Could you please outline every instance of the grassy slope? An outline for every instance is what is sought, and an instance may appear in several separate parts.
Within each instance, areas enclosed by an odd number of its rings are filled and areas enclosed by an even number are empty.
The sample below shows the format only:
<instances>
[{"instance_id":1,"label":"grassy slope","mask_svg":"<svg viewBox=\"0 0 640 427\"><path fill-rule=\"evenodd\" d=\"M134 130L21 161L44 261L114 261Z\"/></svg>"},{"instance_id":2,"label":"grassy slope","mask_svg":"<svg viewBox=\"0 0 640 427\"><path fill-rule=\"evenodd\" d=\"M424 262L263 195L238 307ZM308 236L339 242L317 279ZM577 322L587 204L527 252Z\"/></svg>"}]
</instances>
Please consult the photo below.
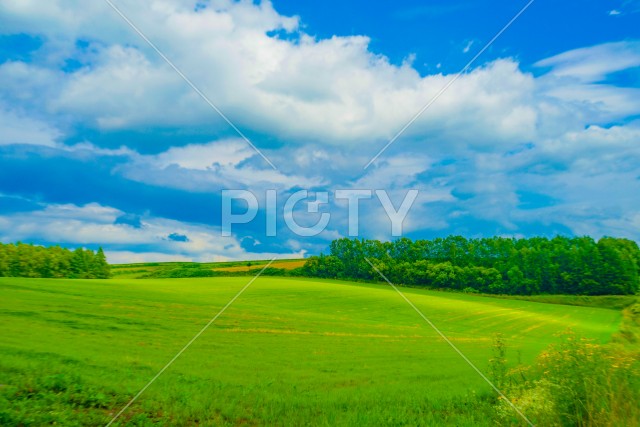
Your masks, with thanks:
<instances>
[{"instance_id":1,"label":"grassy slope","mask_svg":"<svg viewBox=\"0 0 640 427\"><path fill-rule=\"evenodd\" d=\"M488 407L465 407L473 394L490 395L489 387L441 340L395 292L384 286L284 278L259 278L128 411L123 421L144 426L148 418L202 425L302 425L338 425L422 424L491 425ZM54 420L64 424L102 425L144 385L249 279L245 277L230 278L84 281L0 278L0 322L3 326L0 347L0 397L0 424L34 421L35 425ZM486 371L493 333L503 332L510 347L521 352L522 362L529 362L566 327L605 343L620 324L621 312L608 309L557 305L410 289L403 290L409 297L479 367Z\"/></svg>"}]
</instances>

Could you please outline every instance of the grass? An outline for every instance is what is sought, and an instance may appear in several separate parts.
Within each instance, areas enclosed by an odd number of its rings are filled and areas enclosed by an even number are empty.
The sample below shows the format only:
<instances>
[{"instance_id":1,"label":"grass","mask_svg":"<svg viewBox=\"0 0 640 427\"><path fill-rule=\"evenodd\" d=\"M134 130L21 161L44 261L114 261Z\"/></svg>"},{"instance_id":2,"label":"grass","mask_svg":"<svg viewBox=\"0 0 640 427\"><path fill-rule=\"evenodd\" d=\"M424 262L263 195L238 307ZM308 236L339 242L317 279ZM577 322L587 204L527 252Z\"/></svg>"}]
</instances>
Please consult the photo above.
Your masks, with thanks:
<instances>
[{"instance_id":1,"label":"grass","mask_svg":"<svg viewBox=\"0 0 640 427\"><path fill-rule=\"evenodd\" d=\"M160 274L167 271L179 268L196 268L222 272L247 272L263 266L269 262L269 260L254 260L250 261L233 261L204 263L182 262L142 263L122 264L111 265L111 272L113 277L121 279L144 278L149 275ZM272 262L272 267L288 270L301 267L305 264L305 259L279 259Z\"/></svg>"},{"instance_id":2,"label":"grass","mask_svg":"<svg viewBox=\"0 0 640 427\"><path fill-rule=\"evenodd\" d=\"M306 279L260 277L128 410L116 425L457 425L495 425L492 391L391 288L378 285ZM67 280L0 278L2 339L0 343L0 425L103 425L165 365L248 281L247 277L146 280ZM402 290L482 371L488 372L493 340L498 332L519 361L531 364L540 352L558 339L554 334L570 327L577 333L601 343L608 342L622 320L622 311L596 307L573 306L411 289Z\"/></svg>"},{"instance_id":3,"label":"grass","mask_svg":"<svg viewBox=\"0 0 640 427\"><path fill-rule=\"evenodd\" d=\"M572 295L531 295L527 296L517 295L489 295L485 295L494 298L501 298L522 300L552 304L572 305L577 306L606 308L620 310L626 309L634 304L638 301L638 297L634 295L612 295L594 296Z\"/></svg>"},{"instance_id":4,"label":"grass","mask_svg":"<svg viewBox=\"0 0 640 427\"><path fill-rule=\"evenodd\" d=\"M624 317L619 331L610 344L603 345L569 331L564 333L562 341L551 345L538 356L535 364L517 366L507 371L505 362L506 349L492 360L498 368L501 389L526 413L535 414L536 424L548 426L576 426L595 427L640 426L640 347L638 343L640 328L640 303L624 308ZM498 401L496 412L501 424L510 424L514 417L513 410L503 401Z\"/></svg>"}]
</instances>

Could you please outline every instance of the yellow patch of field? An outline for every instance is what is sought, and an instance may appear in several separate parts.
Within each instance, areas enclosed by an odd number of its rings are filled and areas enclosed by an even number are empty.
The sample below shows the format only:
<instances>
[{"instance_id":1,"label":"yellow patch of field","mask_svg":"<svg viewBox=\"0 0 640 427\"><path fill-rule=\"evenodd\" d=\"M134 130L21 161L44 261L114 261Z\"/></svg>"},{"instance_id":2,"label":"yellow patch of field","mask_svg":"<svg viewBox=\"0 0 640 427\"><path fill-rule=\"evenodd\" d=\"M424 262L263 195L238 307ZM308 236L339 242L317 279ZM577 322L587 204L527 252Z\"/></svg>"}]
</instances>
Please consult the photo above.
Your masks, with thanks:
<instances>
[{"instance_id":1,"label":"yellow patch of field","mask_svg":"<svg viewBox=\"0 0 640 427\"><path fill-rule=\"evenodd\" d=\"M284 261L280 262L276 261L270 266L276 268L281 268L286 270L290 270L296 268L301 267L305 264L306 260L300 259L302 260ZM213 268L214 270L219 271L238 272L247 271L263 267L263 265L250 265L252 266L245 265L240 266L222 267Z\"/></svg>"}]
</instances>

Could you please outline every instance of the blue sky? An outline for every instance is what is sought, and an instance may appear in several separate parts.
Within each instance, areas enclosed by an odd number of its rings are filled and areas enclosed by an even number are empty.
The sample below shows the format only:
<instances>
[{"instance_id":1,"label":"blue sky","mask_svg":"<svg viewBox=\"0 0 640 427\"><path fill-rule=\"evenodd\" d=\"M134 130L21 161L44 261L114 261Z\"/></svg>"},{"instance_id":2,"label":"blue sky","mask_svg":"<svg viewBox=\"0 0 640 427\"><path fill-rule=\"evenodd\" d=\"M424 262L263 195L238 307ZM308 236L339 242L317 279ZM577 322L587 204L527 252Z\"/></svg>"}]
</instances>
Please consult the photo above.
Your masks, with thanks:
<instances>
[{"instance_id":1,"label":"blue sky","mask_svg":"<svg viewBox=\"0 0 640 427\"><path fill-rule=\"evenodd\" d=\"M405 221L404 234L415 239L458 234L467 236L608 235L640 239L640 1L535 1L474 64L365 171L368 162L526 3L505 1L300 2L294 1L255 2L163 0L114 2L278 168L274 170L104 2L24 0L0 5L0 240L105 248L111 262L154 260L212 260L302 256L321 252L332 239L347 235L346 203L331 203L316 214L305 214L303 203L296 212L297 221L311 225L323 211L332 213L328 229L314 237L300 237L291 232L278 214L276 238L265 236L264 192L276 189L279 209L296 190L385 189L397 205L411 188L421 191ZM255 221L234 228L232 237L220 236L222 189L251 189L262 203ZM391 225L376 197L361 203L360 236L390 240Z\"/></svg>"}]
</instances>

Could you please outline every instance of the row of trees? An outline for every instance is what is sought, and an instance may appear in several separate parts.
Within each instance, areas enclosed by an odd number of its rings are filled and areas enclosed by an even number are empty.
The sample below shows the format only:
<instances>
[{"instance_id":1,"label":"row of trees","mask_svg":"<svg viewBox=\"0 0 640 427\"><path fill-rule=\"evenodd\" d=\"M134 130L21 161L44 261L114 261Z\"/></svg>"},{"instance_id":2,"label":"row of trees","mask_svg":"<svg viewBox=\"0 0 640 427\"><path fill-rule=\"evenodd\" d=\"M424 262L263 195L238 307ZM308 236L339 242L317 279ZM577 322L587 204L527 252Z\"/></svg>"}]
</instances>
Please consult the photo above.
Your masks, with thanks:
<instances>
[{"instance_id":1,"label":"row of trees","mask_svg":"<svg viewBox=\"0 0 640 427\"><path fill-rule=\"evenodd\" d=\"M376 240L342 239L332 241L329 254L310 258L303 268L303 275L315 277L369 280L380 280L379 274L370 267L367 259L393 283L439 288L446 288L500 294L577 294L581 295L634 294L639 290L640 250L633 240L605 237L597 241L589 237L557 237L550 239L540 237L525 239L503 238L499 237L476 239L467 239L458 235L432 240L412 240L404 238L391 242L381 242Z\"/></svg>"},{"instance_id":2,"label":"row of trees","mask_svg":"<svg viewBox=\"0 0 640 427\"><path fill-rule=\"evenodd\" d=\"M110 268L102 248L95 252L85 249L79 248L73 251L58 246L50 247L35 246L18 242L17 244L0 244L0 277L62 278L108 278L110 274Z\"/></svg>"}]
</instances>

